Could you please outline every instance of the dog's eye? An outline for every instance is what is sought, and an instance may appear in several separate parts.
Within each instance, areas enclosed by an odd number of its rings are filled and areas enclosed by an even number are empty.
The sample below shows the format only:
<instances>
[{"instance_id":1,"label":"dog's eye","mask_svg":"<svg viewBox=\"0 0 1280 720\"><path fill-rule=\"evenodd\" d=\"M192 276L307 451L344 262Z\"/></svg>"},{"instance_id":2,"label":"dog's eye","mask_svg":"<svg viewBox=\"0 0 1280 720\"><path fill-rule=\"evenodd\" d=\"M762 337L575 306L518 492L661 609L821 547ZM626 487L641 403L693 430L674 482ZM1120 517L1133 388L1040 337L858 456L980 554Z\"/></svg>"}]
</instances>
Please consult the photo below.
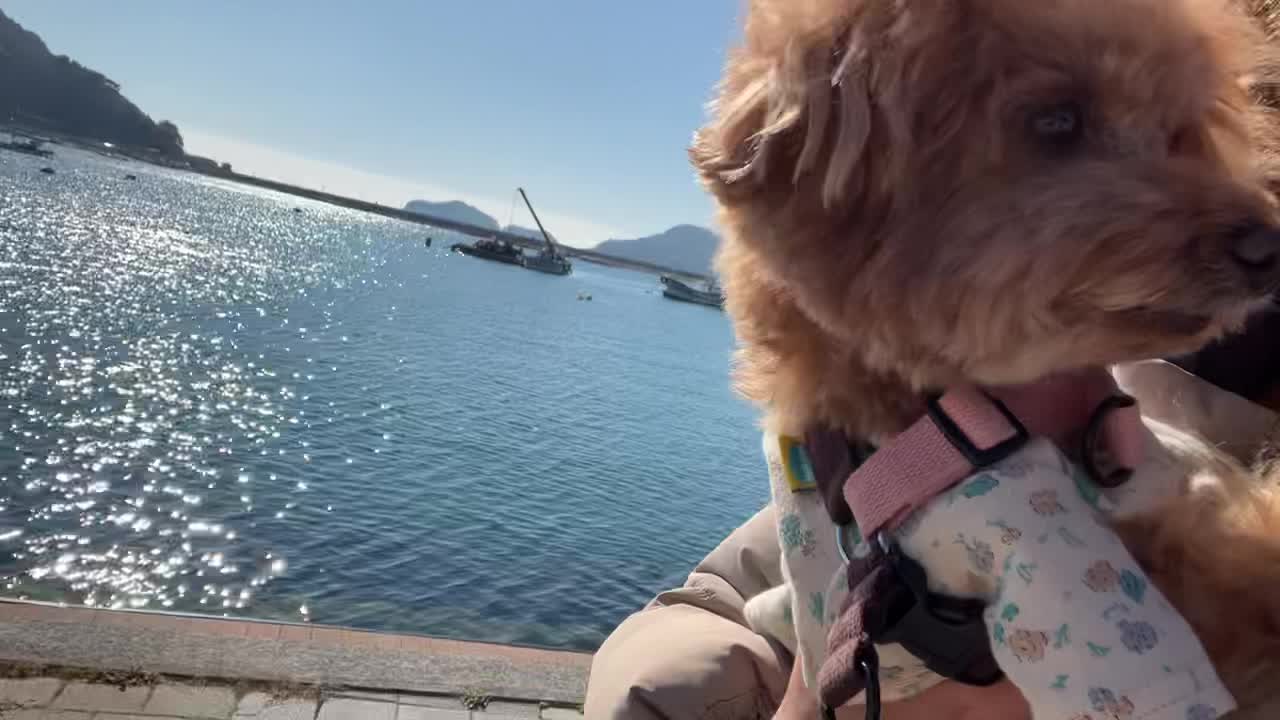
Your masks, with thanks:
<instances>
[{"instance_id":1,"label":"dog's eye","mask_svg":"<svg viewBox=\"0 0 1280 720\"><path fill-rule=\"evenodd\" d=\"M1191 127L1185 127L1175 132L1170 136L1168 144L1170 154L1174 156L1197 156L1205 152L1205 144L1201 134Z\"/></svg>"},{"instance_id":2,"label":"dog's eye","mask_svg":"<svg viewBox=\"0 0 1280 720\"><path fill-rule=\"evenodd\" d=\"M1030 120L1030 130L1035 137L1042 142L1060 147L1074 144L1083 134L1083 113L1076 103L1062 103L1040 109L1032 114Z\"/></svg>"}]
</instances>

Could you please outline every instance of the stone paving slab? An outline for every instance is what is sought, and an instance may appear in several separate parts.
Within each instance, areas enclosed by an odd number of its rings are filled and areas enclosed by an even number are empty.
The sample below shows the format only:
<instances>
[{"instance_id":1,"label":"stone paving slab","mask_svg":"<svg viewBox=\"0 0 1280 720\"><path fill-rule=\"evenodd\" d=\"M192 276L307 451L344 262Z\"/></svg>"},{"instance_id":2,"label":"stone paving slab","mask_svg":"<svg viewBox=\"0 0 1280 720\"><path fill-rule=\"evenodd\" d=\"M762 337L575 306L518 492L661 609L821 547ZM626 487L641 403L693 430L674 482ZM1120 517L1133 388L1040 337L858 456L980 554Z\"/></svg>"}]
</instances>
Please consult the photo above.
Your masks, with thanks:
<instances>
[{"instance_id":1,"label":"stone paving slab","mask_svg":"<svg viewBox=\"0 0 1280 720\"><path fill-rule=\"evenodd\" d=\"M540 708L537 704L507 702L503 701L491 701L485 707L483 713L476 713L477 718L484 720L493 720L497 717L508 718L515 720L538 720L540 716Z\"/></svg>"},{"instance_id":2,"label":"stone paving slab","mask_svg":"<svg viewBox=\"0 0 1280 720\"><path fill-rule=\"evenodd\" d=\"M63 683L59 680L51 678L37 678L35 679L0 679L0 699L21 706L47 706L60 689Z\"/></svg>"},{"instance_id":3,"label":"stone paving slab","mask_svg":"<svg viewBox=\"0 0 1280 720\"><path fill-rule=\"evenodd\" d=\"M231 688L223 686L198 686L170 684L166 683L156 687L143 709L146 714L222 719L228 718L237 708L237 700L234 692Z\"/></svg>"},{"instance_id":4,"label":"stone paving slab","mask_svg":"<svg viewBox=\"0 0 1280 720\"><path fill-rule=\"evenodd\" d=\"M583 714L576 709L560 708L547 708L542 710L541 716L542 720L582 720Z\"/></svg>"},{"instance_id":5,"label":"stone paving slab","mask_svg":"<svg viewBox=\"0 0 1280 720\"><path fill-rule=\"evenodd\" d=\"M459 709L462 700L455 696L433 695L425 695L400 693L398 701L401 706L424 707L451 710Z\"/></svg>"},{"instance_id":6,"label":"stone paving slab","mask_svg":"<svg viewBox=\"0 0 1280 720\"><path fill-rule=\"evenodd\" d=\"M256 716L266 706L272 702L272 698L269 694L261 692L250 692L243 696L239 701L236 708L234 717L238 718Z\"/></svg>"},{"instance_id":7,"label":"stone paving slab","mask_svg":"<svg viewBox=\"0 0 1280 720\"><path fill-rule=\"evenodd\" d=\"M128 713L142 710L152 692L152 688L147 686L129 687L122 690L116 686L78 682L69 682L52 702L52 709L61 709Z\"/></svg>"},{"instance_id":8,"label":"stone paving slab","mask_svg":"<svg viewBox=\"0 0 1280 720\"><path fill-rule=\"evenodd\" d=\"M472 716L470 712L465 710L451 710L417 706L400 705L396 720L471 720Z\"/></svg>"},{"instance_id":9,"label":"stone paving slab","mask_svg":"<svg viewBox=\"0 0 1280 720\"><path fill-rule=\"evenodd\" d=\"M320 707L316 720L396 720L397 708L396 703L390 703L373 700L342 698L325 701Z\"/></svg>"},{"instance_id":10,"label":"stone paving slab","mask_svg":"<svg viewBox=\"0 0 1280 720\"><path fill-rule=\"evenodd\" d=\"M287 702L271 703L267 705L255 716L256 720L313 720L316 714L317 705L316 701L285 701Z\"/></svg>"},{"instance_id":11,"label":"stone paving slab","mask_svg":"<svg viewBox=\"0 0 1280 720\"><path fill-rule=\"evenodd\" d=\"M370 700L381 702L388 702L394 704L400 702L400 693L393 692L371 691L341 689L333 692L331 698L344 698ZM458 701L454 698L449 698L456 704Z\"/></svg>"}]
</instances>

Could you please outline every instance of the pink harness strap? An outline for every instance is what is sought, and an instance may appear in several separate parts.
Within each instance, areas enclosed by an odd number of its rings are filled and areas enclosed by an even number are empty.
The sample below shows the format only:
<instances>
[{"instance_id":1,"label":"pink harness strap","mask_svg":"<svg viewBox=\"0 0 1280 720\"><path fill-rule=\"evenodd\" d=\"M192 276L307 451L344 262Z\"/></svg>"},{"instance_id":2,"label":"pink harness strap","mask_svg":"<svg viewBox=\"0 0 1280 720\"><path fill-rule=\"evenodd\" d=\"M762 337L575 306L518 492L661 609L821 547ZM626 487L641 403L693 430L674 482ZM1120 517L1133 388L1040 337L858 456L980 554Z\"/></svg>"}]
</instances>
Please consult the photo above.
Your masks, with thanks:
<instances>
[{"instance_id":1,"label":"pink harness strap","mask_svg":"<svg viewBox=\"0 0 1280 720\"><path fill-rule=\"evenodd\" d=\"M850 447L841 433L812 433L809 442L819 471L818 484L834 521L846 524L850 511L863 538L872 538L930 502L938 493L1014 452L1031 435L1046 436L1062 448L1082 440L1085 466L1097 480L1117 477L1099 468L1094 445L1102 445L1121 472L1135 468L1141 462L1146 440L1134 400L1119 393L1110 375L1102 368L1060 375L1022 386L982 390L959 386L928 404L928 414L883 445L850 474ZM951 612L944 619L933 612L923 571L891 547L875 541L866 556L848 558L847 575L850 594L828 636L828 654L818 676L824 717L835 718L834 711L865 690L868 718L880 717L876 642L897 641L935 673L970 684L985 685L1002 676L990 650L981 612Z\"/></svg>"},{"instance_id":2,"label":"pink harness strap","mask_svg":"<svg viewBox=\"0 0 1280 720\"><path fill-rule=\"evenodd\" d=\"M893 527L944 490L997 459L1030 435L1045 436L1062 446L1091 425L1100 406L1105 408L1098 428L1113 461L1122 468L1133 469L1142 461L1144 438L1136 403L1103 405L1119 392L1107 371L1100 369L1052 377L1026 385L991 389L988 394L973 387L958 387L941 396L926 415L882 446L844 482L844 495L863 537L871 537L880 530Z\"/></svg>"}]
</instances>

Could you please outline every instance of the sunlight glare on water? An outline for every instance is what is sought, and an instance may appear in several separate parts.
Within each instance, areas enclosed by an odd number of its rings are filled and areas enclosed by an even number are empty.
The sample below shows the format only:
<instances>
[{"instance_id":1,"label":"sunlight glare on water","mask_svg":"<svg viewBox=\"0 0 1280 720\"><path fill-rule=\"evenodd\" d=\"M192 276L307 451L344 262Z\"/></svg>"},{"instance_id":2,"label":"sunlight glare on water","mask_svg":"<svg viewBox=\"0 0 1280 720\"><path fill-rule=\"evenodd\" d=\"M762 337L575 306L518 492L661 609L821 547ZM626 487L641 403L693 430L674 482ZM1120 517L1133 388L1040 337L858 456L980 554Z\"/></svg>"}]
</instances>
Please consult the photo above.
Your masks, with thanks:
<instances>
[{"instance_id":1,"label":"sunlight glare on water","mask_svg":"<svg viewBox=\"0 0 1280 720\"><path fill-rule=\"evenodd\" d=\"M680 583L695 561L768 500L752 410L731 395L727 373L733 335L722 313L662 300L654 277L577 263L574 277L555 278L447 253L448 233L187 175L123 164L60 149L57 176L42 175L29 157L0 156L0 542L0 594L121 608L170 609L342 624L494 640L592 649L616 622L660 590Z\"/></svg>"}]
</instances>

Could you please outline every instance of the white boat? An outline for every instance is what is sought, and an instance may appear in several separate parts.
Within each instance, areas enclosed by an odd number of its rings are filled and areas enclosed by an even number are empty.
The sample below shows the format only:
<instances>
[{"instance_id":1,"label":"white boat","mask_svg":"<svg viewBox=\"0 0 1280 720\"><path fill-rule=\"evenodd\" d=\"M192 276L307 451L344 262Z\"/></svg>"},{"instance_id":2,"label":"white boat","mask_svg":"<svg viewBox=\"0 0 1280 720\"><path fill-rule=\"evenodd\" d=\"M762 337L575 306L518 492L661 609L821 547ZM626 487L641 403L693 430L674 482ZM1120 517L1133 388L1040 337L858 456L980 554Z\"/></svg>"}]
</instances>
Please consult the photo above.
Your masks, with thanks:
<instances>
[{"instance_id":1,"label":"white boat","mask_svg":"<svg viewBox=\"0 0 1280 720\"><path fill-rule=\"evenodd\" d=\"M665 274L661 277L664 298L722 308L724 301L723 293L718 284L713 278L706 280L703 289L697 288L671 275Z\"/></svg>"}]
</instances>

